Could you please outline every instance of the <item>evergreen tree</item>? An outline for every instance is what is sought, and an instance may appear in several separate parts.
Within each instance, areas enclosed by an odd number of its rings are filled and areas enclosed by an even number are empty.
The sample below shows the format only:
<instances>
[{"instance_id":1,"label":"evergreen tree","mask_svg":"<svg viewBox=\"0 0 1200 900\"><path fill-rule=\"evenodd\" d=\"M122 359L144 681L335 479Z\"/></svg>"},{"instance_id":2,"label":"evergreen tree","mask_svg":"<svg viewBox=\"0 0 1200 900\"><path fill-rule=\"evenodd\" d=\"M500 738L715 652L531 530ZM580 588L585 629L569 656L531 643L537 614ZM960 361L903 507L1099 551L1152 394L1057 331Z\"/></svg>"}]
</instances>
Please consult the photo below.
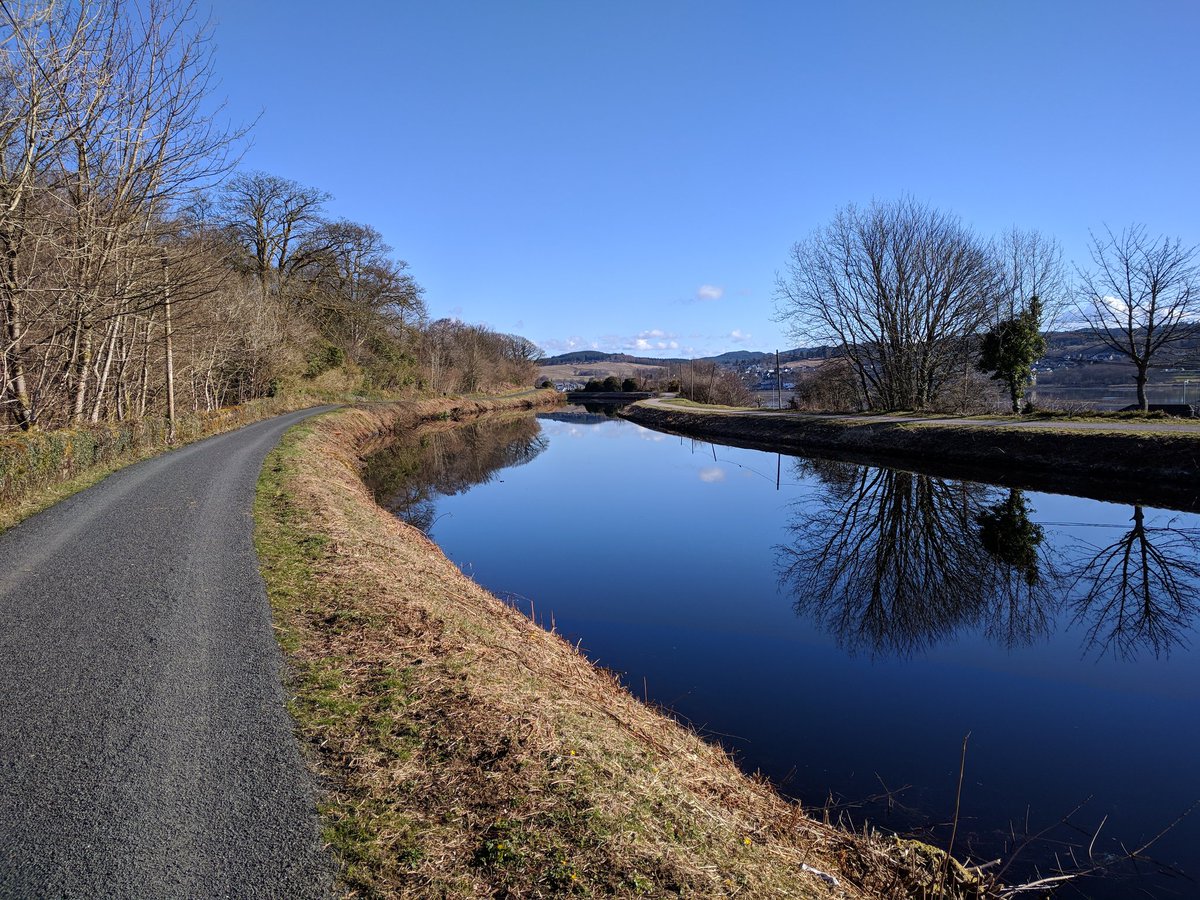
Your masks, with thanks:
<instances>
[{"instance_id":1,"label":"evergreen tree","mask_svg":"<svg viewBox=\"0 0 1200 900\"><path fill-rule=\"evenodd\" d=\"M980 371L992 373L992 379L1004 382L1008 386L1013 412L1020 413L1020 399L1025 387L1032 381L1032 364L1046 352L1046 342L1041 332L1042 305L1036 294L1031 298L1029 307L1011 318L1002 320L984 336L977 367Z\"/></svg>"}]
</instances>

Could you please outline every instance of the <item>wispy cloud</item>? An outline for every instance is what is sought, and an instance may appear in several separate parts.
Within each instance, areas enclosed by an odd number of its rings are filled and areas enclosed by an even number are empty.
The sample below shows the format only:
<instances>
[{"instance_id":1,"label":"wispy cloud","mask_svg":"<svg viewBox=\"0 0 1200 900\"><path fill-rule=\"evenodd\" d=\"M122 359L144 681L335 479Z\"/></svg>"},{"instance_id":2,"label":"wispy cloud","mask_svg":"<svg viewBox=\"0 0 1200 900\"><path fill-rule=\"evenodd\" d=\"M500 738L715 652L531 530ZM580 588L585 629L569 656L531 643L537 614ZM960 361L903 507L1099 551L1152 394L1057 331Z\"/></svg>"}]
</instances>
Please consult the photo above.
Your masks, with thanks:
<instances>
[{"instance_id":1,"label":"wispy cloud","mask_svg":"<svg viewBox=\"0 0 1200 900\"><path fill-rule=\"evenodd\" d=\"M739 329L735 329L727 335L727 339L736 344L746 343L752 339L752 335Z\"/></svg>"},{"instance_id":2,"label":"wispy cloud","mask_svg":"<svg viewBox=\"0 0 1200 900\"><path fill-rule=\"evenodd\" d=\"M719 467L712 466L701 469L698 473L698 476L701 481L707 483L715 483L724 481L726 477L725 471Z\"/></svg>"},{"instance_id":3,"label":"wispy cloud","mask_svg":"<svg viewBox=\"0 0 1200 900\"><path fill-rule=\"evenodd\" d=\"M553 355L581 350L600 350L599 342L586 339L580 336L571 336L565 339L548 339L541 341L539 345L545 351Z\"/></svg>"},{"instance_id":4,"label":"wispy cloud","mask_svg":"<svg viewBox=\"0 0 1200 900\"><path fill-rule=\"evenodd\" d=\"M719 300L723 297L725 292L723 287L707 284L703 284L697 290L695 294L695 299L699 301L714 301Z\"/></svg>"},{"instance_id":5,"label":"wispy cloud","mask_svg":"<svg viewBox=\"0 0 1200 900\"><path fill-rule=\"evenodd\" d=\"M640 352L653 351L675 351L679 349L679 345L676 334L656 328L641 332L627 342L622 345L622 349L632 350Z\"/></svg>"}]
</instances>

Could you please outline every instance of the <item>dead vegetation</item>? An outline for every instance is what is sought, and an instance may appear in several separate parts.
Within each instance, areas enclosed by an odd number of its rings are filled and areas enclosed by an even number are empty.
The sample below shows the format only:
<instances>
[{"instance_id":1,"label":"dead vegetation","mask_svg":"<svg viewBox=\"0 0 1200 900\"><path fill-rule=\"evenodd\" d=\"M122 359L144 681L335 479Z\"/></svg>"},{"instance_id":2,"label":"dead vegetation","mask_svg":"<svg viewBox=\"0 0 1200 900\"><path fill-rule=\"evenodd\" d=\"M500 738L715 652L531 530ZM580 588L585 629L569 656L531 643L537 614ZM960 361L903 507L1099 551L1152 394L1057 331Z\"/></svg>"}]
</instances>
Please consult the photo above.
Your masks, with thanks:
<instances>
[{"instance_id":1,"label":"dead vegetation","mask_svg":"<svg viewBox=\"0 0 1200 900\"><path fill-rule=\"evenodd\" d=\"M468 897L645 896L816 898L989 897L986 881L928 846L872 834L852 834L812 819L765 783L746 777L722 751L635 698L609 673L466 578L428 539L379 508L360 480L360 448L383 434L430 419L464 417L497 405L430 402L338 412L295 428L268 460L259 488L257 540L280 637L291 667L291 712L327 792L321 808L327 840L340 861L341 885L352 896Z\"/></svg>"}]
</instances>

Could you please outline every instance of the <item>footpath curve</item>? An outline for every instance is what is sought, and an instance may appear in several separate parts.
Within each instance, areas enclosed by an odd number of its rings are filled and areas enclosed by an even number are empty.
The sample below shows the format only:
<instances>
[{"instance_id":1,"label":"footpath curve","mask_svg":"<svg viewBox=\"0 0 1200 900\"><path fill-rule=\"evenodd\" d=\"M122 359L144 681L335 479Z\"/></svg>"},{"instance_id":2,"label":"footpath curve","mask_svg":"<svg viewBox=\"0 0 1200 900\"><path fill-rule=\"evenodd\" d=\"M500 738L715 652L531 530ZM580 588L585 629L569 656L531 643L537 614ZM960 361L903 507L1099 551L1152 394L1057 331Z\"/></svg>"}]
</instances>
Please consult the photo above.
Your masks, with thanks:
<instances>
[{"instance_id":1,"label":"footpath curve","mask_svg":"<svg viewBox=\"0 0 1200 900\"><path fill-rule=\"evenodd\" d=\"M0 896L121 897L325 897L333 892L333 868L318 833L314 786L302 760L284 704L280 655L252 541L252 501L263 459L288 427L326 407L269 419L129 467L0 535L0 831Z\"/></svg>"}]
</instances>

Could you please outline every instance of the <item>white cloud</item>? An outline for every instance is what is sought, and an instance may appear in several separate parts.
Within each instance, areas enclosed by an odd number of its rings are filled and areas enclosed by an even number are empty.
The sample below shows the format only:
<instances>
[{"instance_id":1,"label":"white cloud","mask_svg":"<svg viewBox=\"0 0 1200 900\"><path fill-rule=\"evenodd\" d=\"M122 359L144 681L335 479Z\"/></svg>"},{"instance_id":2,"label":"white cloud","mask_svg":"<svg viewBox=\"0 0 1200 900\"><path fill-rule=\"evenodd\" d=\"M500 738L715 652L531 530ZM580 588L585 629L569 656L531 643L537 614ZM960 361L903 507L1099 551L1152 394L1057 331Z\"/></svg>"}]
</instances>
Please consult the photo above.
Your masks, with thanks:
<instances>
[{"instance_id":1,"label":"white cloud","mask_svg":"<svg viewBox=\"0 0 1200 900\"><path fill-rule=\"evenodd\" d=\"M623 349L642 352L651 351L677 350L679 346L676 335L657 328L641 331L633 338L620 342L619 346Z\"/></svg>"},{"instance_id":2,"label":"white cloud","mask_svg":"<svg viewBox=\"0 0 1200 900\"><path fill-rule=\"evenodd\" d=\"M595 341L590 341L580 336L571 336L565 339L552 338L541 341L539 345L547 354L554 355L579 350L590 349L594 350L599 349L599 343Z\"/></svg>"},{"instance_id":3,"label":"white cloud","mask_svg":"<svg viewBox=\"0 0 1200 900\"><path fill-rule=\"evenodd\" d=\"M713 301L720 300L724 294L724 288L719 286L704 284L699 287L696 292L695 298L700 301Z\"/></svg>"},{"instance_id":4,"label":"white cloud","mask_svg":"<svg viewBox=\"0 0 1200 900\"><path fill-rule=\"evenodd\" d=\"M712 466L701 469L698 473L698 476L701 481L707 483L715 483L724 481L726 477L725 471L719 467Z\"/></svg>"},{"instance_id":5,"label":"white cloud","mask_svg":"<svg viewBox=\"0 0 1200 900\"><path fill-rule=\"evenodd\" d=\"M740 329L735 329L727 335L729 340L736 344L740 344L748 341L753 337L750 333L741 331Z\"/></svg>"}]
</instances>

